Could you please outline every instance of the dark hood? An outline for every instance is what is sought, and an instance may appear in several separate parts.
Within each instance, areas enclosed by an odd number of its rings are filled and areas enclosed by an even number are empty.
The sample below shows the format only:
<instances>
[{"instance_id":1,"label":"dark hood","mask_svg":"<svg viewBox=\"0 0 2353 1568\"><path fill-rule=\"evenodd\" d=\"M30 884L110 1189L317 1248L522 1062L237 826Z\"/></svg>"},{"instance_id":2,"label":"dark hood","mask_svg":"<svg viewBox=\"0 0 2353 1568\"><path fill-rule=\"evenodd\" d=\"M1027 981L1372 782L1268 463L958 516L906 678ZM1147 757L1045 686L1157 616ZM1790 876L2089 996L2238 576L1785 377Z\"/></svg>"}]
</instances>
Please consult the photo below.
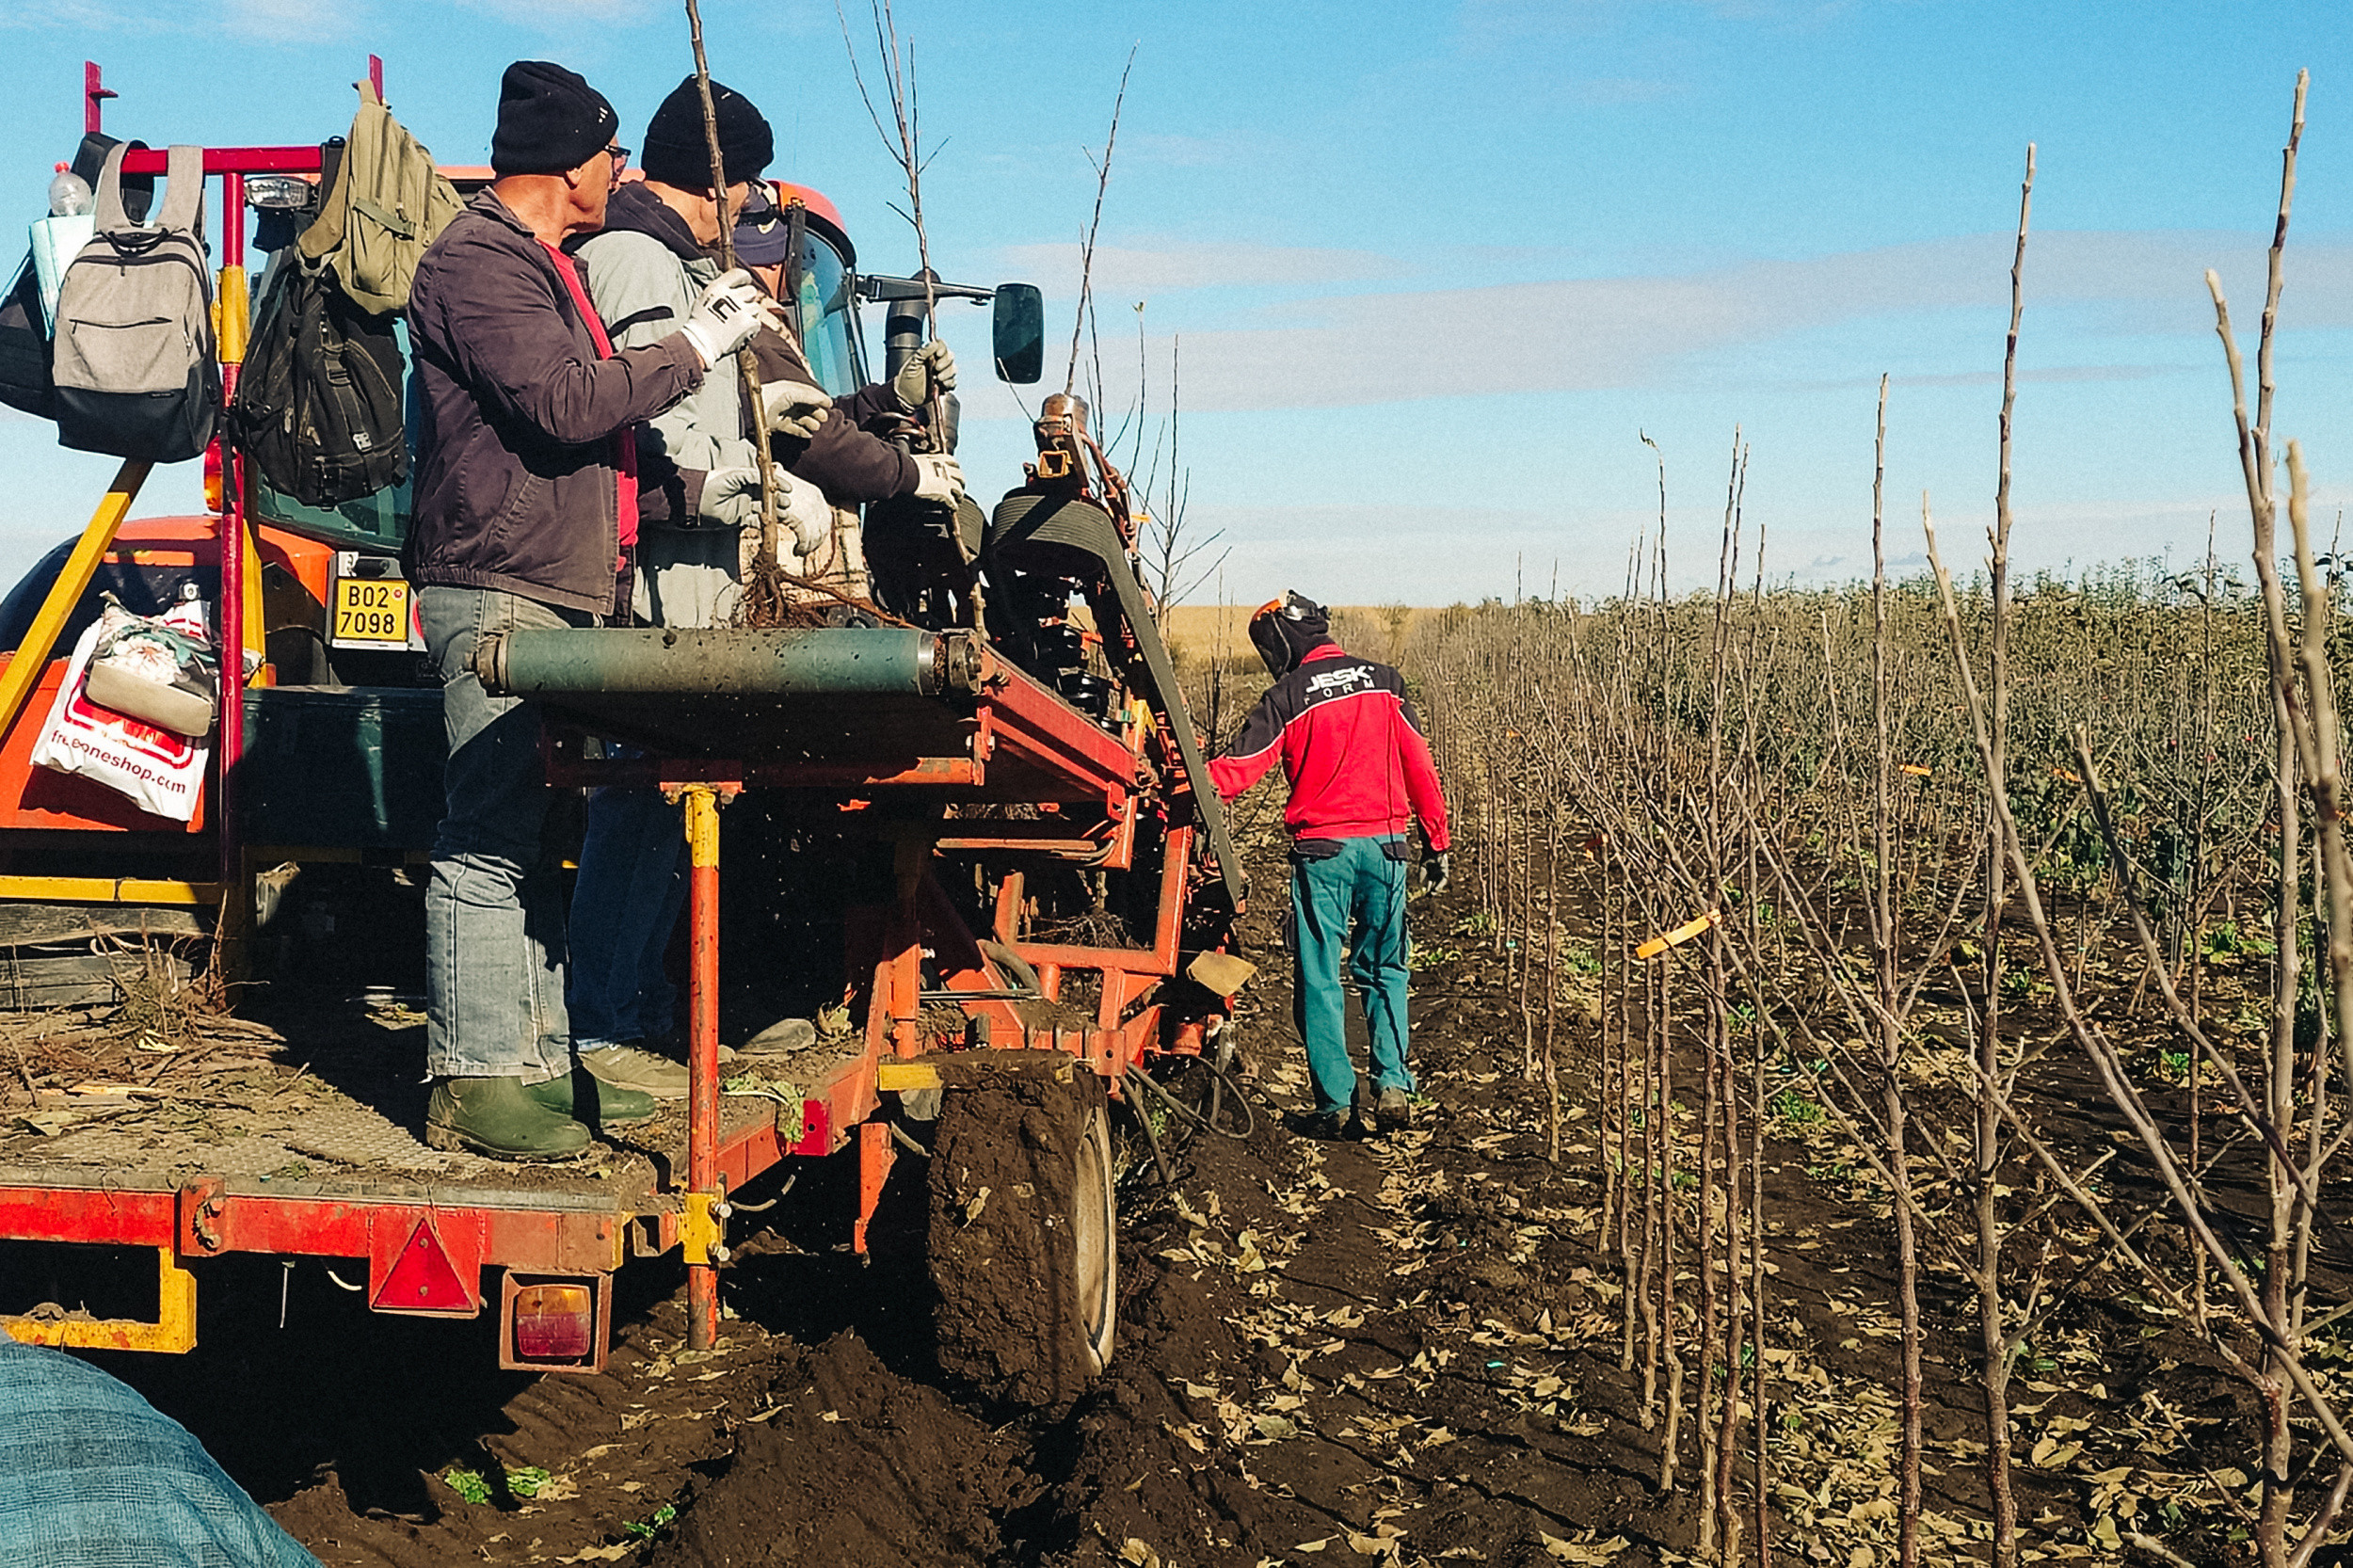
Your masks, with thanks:
<instances>
[{"instance_id":1,"label":"dark hood","mask_svg":"<svg viewBox=\"0 0 2353 1568\"><path fill-rule=\"evenodd\" d=\"M640 232L654 238L686 263L707 260L709 253L695 238L684 219L639 182L631 182L613 191L607 204L603 232L625 231Z\"/></svg>"},{"instance_id":2,"label":"dark hood","mask_svg":"<svg viewBox=\"0 0 2353 1568\"><path fill-rule=\"evenodd\" d=\"M1284 600L1269 604L1255 615L1249 626L1250 638L1273 675L1278 679L1296 667L1309 651L1333 642L1328 630L1328 616L1325 608L1291 591Z\"/></svg>"}]
</instances>

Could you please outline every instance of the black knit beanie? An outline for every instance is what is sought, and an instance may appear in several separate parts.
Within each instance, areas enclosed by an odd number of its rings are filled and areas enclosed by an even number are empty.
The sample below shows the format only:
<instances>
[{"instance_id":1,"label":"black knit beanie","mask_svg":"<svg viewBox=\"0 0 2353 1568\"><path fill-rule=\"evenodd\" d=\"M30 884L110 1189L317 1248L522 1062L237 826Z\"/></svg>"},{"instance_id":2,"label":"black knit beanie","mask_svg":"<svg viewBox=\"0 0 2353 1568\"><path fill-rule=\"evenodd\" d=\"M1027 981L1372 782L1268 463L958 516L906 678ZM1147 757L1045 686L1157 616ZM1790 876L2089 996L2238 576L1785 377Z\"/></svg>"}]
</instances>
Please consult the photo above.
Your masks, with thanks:
<instances>
[{"instance_id":1,"label":"black knit beanie","mask_svg":"<svg viewBox=\"0 0 2353 1568\"><path fill-rule=\"evenodd\" d=\"M706 190L711 184L711 157L696 79L690 74L662 102L648 125L639 162L648 179L687 190ZM775 154L773 134L766 118L743 95L714 81L712 92L726 180L729 185L760 177Z\"/></svg>"},{"instance_id":2,"label":"black knit beanie","mask_svg":"<svg viewBox=\"0 0 2353 1568\"><path fill-rule=\"evenodd\" d=\"M1278 679L1298 665L1308 651L1331 642L1326 609L1294 591L1258 609L1247 628L1252 641L1272 674Z\"/></svg>"},{"instance_id":3,"label":"black knit beanie","mask_svg":"<svg viewBox=\"0 0 2353 1568\"><path fill-rule=\"evenodd\" d=\"M493 171L500 175L560 173L579 167L611 145L620 121L611 104L581 76L550 61L517 61L504 74L491 157Z\"/></svg>"}]
</instances>

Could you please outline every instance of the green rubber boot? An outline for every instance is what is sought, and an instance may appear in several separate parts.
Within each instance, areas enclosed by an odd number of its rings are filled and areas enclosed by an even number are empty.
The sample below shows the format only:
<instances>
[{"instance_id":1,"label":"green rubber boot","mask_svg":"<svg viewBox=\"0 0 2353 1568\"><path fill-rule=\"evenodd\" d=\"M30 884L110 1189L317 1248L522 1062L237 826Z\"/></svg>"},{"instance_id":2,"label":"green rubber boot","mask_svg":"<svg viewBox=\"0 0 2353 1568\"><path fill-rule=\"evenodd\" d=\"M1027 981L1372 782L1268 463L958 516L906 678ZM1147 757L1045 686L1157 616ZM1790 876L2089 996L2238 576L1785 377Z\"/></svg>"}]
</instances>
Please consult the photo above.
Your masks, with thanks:
<instances>
[{"instance_id":1,"label":"green rubber boot","mask_svg":"<svg viewBox=\"0 0 2353 1568\"><path fill-rule=\"evenodd\" d=\"M443 1078L435 1083L428 1108L425 1143L438 1149L470 1151L503 1160L524 1161L562 1160L582 1152L590 1143L589 1129L568 1114L548 1108L518 1078L497 1077Z\"/></svg>"},{"instance_id":2,"label":"green rubber boot","mask_svg":"<svg viewBox=\"0 0 2353 1568\"><path fill-rule=\"evenodd\" d=\"M582 1066L569 1073L528 1087L525 1094L544 1107L589 1127L615 1127L637 1125L652 1120L659 1109L653 1096L605 1081Z\"/></svg>"}]
</instances>

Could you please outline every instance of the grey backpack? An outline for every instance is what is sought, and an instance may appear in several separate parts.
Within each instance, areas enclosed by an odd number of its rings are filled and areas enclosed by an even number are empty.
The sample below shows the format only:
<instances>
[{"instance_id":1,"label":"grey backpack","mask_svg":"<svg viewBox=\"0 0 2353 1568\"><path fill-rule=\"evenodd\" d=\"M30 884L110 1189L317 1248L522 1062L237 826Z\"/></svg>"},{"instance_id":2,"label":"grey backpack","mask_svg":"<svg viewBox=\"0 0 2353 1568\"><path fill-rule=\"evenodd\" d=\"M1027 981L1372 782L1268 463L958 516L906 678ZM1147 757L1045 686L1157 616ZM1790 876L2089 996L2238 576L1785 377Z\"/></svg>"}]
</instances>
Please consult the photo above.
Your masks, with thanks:
<instances>
[{"instance_id":1,"label":"grey backpack","mask_svg":"<svg viewBox=\"0 0 2353 1568\"><path fill-rule=\"evenodd\" d=\"M203 179L201 148L176 144L168 152L166 197L152 223L134 227L124 212L121 186L122 146L109 151L95 193L96 234L68 267L59 289L53 366L60 444L68 447L160 463L199 456L212 438L221 401L221 379L215 344L210 269L202 234Z\"/></svg>"}]
</instances>

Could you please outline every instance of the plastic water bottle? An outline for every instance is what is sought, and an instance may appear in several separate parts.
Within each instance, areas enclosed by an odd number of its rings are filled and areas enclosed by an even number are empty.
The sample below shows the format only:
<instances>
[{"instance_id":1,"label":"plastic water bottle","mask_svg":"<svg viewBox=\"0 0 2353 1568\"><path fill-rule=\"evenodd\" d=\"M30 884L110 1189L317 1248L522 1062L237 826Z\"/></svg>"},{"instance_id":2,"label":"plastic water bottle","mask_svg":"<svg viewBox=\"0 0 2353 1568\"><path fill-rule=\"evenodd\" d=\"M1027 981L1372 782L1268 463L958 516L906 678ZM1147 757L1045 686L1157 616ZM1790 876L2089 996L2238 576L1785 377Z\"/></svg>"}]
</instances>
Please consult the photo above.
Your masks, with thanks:
<instances>
[{"instance_id":1,"label":"plastic water bottle","mask_svg":"<svg viewBox=\"0 0 2353 1568\"><path fill-rule=\"evenodd\" d=\"M53 216L83 216L93 211L93 195L89 184L72 171L69 164L61 162L55 166L55 173L48 191L49 213Z\"/></svg>"}]
</instances>

